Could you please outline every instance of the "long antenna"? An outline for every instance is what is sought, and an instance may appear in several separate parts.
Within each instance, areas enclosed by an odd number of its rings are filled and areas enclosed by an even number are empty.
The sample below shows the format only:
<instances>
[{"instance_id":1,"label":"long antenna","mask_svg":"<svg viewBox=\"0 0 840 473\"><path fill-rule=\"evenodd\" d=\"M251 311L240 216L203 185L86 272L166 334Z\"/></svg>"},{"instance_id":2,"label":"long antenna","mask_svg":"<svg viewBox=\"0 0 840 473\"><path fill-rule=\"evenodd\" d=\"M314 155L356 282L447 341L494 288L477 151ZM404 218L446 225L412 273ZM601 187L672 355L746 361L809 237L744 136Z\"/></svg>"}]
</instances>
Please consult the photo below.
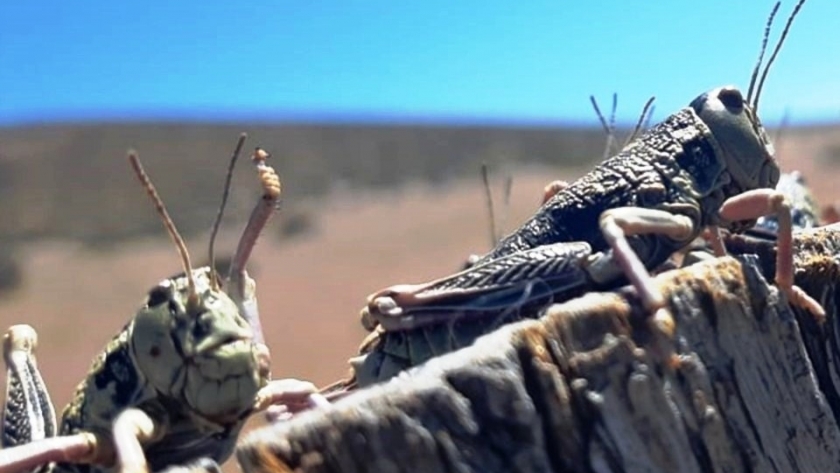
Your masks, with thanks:
<instances>
[{"instance_id":1,"label":"long antenna","mask_svg":"<svg viewBox=\"0 0 840 473\"><path fill-rule=\"evenodd\" d=\"M652 104L650 108L649 109L644 121L642 129L645 130L649 129L651 120L654 113L656 107Z\"/></svg>"},{"instance_id":2,"label":"long antenna","mask_svg":"<svg viewBox=\"0 0 840 473\"><path fill-rule=\"evenodd\" d=\"M754 103L752 108L755 115L758 116L758 109L760 94L761 94L766 77L772 64L776 58L788 34L793 21L799 12L805 0L800 0L795 7L787 22L779 40L770 58L763 71L757 87Z\"/></svg>"},{"instance_id":3,"label":"long antenna","mask_svg":"<svg viewBox=\"0 0 840 473\"><path fill-rule=\"evenodd\" d=\"M213 225L209 244L210 278L211 287L215 290L219 290L219 284L215 262L215 253L214 249L215 241L219 228L229 194L234 167L247 137L247 133L241 133L230 160L226 176L221 204L218 210L216 218Z\"/></svg>"},{"instance_id":4,"label":"long antenna","mask_svg":"<svg viewBox=\"0 0 840 473\"><path fill-rule=\"evenodd\" d=\"M153 203L165 226L176 246L181 258L184 271L188 281L189 294L188 297L188 306L195 306L198 302L198 297L195 280L193 276L189 254L183 239L178 232L175 226L154 186L143 168L135 151L131 149L128 154L128 158L137 176Z\"/></svg>"},{"instance_id":5,"label":"long antenna","mask_svg":"<svg viewBox=\"0 0 840 473\"><path fill-rule=\"evenodd\" d=\"M495 215L491 189L489 181L489 176L488 167L486 162L482 162L481 167L481 173L485 195L485 200L488 211L490 222L490 238L491 242L490 247L494 248L498 240L497 237L497 231Z\"/></svg>"},{"instance_id":6,"label":"long antenna","mask_svg":"<svg viewBox=\"0 0 840 473\"><path fill-rule=\"evenodd\" d=\"M759 73L763 60L771 28L774 18L780 7L782 1L777 1L770 14L766 23L758 60L752 73L747 96L747 103L751 104L752 95L754 90L755 83Z\"/></svg>"},{"instance_id":7,"label":"long antenna","mask_svg":"<svg viewBox=\"0 0 840 473\"><path fill-rule=\"evenodd\" d=\"M613 145L615 140L615 123L617 108L617 94L615 91L612 96L612 106L609 123L609 130L608 134L607 143L604 153L603 158L605 160L609 157L612 152Z\"/></svg>"},{"instance_id":8,"label":"long antenna","mask_svg":"<svg viewBox=\"0 0 840 473\"><path fill-rule=\"evenodd\" d=\"M612 108L609 122L608 122L598 106L597 101L593 95L590 95L590 101L603 128L607 136L606 146L605 147L602 158L603 160L607 159L610 155L613 145L615 128L614 126L617 108L617 93L613 93Z\"/></svg>"},{"instance_id":9,"label":"long antenna","mask_svg":"<svg viewBox=\"0 0 840 473\"><path fill-rule=\"evenodd\" d=\"M606 134L610 134L610 128L607 122L598 105L594 95L590 95L590 101L603 128Z\"/></svg>"}]
</instances>

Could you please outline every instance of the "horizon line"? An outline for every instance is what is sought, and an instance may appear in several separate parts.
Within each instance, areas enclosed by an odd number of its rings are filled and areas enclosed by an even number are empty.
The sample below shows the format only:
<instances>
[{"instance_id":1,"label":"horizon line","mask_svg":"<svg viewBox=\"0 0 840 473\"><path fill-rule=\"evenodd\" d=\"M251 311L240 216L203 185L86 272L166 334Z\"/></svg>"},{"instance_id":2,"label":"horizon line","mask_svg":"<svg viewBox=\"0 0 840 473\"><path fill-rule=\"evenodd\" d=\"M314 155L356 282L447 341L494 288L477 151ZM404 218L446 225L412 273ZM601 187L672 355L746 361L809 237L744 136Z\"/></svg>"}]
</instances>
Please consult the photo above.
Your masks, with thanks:
<instances>
[{"instance_id":1,"label":"horizon line","mask_svg":"<svg viewBox=\"0 0 840 473\"><path fill-rule=\"evenodd\" d=\"M27 114L15 117L0 117L0 128L7 129L47 126L142 124L188 124L231 125L247 123L253 125L336 125L479 127L524 128L602 128L593 111L592 119L586 120L554 117L459 114L380 111L309 111L229 110L222 108L210 109L194 108L190 109L175 109L54 111L50 113ZM827 126L840 124L840 119L833 117L813 117L809 119L799 119L785 125L791 128L814 126ZM616 120L616 128L621 129L631 129L637 124L635 120ZM772 124L765 123L766 128L777 128L780 122ZM654 124L662 120L653 120Z\"/></svg>"}]
</instances>

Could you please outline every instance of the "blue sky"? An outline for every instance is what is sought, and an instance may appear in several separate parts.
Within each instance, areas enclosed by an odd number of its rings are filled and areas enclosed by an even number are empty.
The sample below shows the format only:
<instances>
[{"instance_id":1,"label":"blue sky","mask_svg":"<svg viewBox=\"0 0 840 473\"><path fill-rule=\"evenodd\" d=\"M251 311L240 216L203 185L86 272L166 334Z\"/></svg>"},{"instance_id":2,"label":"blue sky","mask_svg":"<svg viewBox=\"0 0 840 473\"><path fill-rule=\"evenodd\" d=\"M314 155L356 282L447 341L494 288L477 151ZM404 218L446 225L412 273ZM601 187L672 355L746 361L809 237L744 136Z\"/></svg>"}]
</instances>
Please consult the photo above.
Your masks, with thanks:
<instances>
[{"instance_id":1,"label":"blue sky","mask_svg":"<svg viewBox=\"0 0 840 473\"><path fill-rule=\"evenodd\" d=\"M632 123L649 95L657 96L656 120L680 108L704 90L728 83L746 89L772 1L693 0L651 1L563 0L496 3L478 0L405 2L380 0L223 2L219 1L81 1L27 0L0 2L0 125L73 120L148 119L189 119L231 121L249 119L298 119L556 122L595 122L588 98L593 93L607 109L613 92L619 93L619 120ZM810 0L803 8L767 80L760 112L765 123L774 124L788 108L793 123L840 119L840 0ZM786 0L780 10L771 44L780 31L795 2Z\"/></svg>"}]
</instances>

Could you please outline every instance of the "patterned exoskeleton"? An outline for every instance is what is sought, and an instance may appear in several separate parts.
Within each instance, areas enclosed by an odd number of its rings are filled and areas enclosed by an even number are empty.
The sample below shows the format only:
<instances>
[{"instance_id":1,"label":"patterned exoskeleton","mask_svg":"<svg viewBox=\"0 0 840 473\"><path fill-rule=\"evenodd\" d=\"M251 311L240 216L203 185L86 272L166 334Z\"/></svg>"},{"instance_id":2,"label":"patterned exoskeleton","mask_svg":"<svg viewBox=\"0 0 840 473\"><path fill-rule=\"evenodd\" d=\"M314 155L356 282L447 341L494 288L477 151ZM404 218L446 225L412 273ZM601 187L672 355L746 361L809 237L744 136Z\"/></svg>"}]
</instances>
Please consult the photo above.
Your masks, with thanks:
<instances>
[{"instance_id":1,"label":"patterned exoskeleton","mask_svg":"<svg viewBox=\"0 0 840 473\"><path fill-rule=\"evenodd\" d=\"M352 362L358 369L366 354L376 350L404 357L393 365L413 366L430 352L422 343L408 347L405 343L409 337L418 342L452 339L447 333L431 338L419 328L432 327L439 332L447 332L465 313L488 314L495 318L506 311L495 305L486 311L485 301L517 301L519 306L527 306L533 291L547 275L538 259L520 265L515 277L480 275L494 260L503 267L505 259L521 254L522 261L539 254L539 247L554 245L554 254L572 261L553 264L554 269L568 272L568 278L554 274L552 281L562 281L571 297L579 291L578 284L594 288L619 283L625 276L635 288L658 330L671 335L674 326L663 297L653 283L649 271L660 266L675 253L683 250L708 229L717 255L726 254L718 229L739 233L751 227L760 216L775 215L780 225L775 282L792 303L806 308L819 318L825 314L822 307L793 283L790 204L782 193L775 190L780 174L772 146L757 115L759 99L766 74L804 0L796 6L758 83L769 28L780 4L776 3L767 25L761 51L746 98L734 86L719 87L697 97L690 105L665 119L578 180L559 190L529 219L466 272L424 284L393 286L370 295L361 317L372 334L362 346L362 358ZM497 320L480 326L475 318L457 329L467 343L496 325ZM564 294L564 289L548 284L554 301ZM434 347L438 352L458 347L445 344ZM563 248L555 245L588 245ZM515 312L515 303L506 313ZM411 335L398 332L412 330Z\"/></svg>"},{"instance_id":2,"label":"patterned exoskeleton","mask_svg":"<svg viewBox=\"0 0 840 473\"><path fill-rule=\"evenodd\" d=\"M214 270L211 244L211 266L192 270L188 253L155 190L133 152L128 158L155 204L181 255L185 272L164 280L150 290L140 310L104 348L61 416L60 427L56 429L54 411L35 364L36 333L28 324L10 327L3 344L7 368L7 393L2 426L4 450L0 450L0 472L35 471L66 472L144 472L191 464L212 470L232 454L239 432L250 415L277 403L294 410L310 406L313 385L298 380L270 380L270 355L261 334L254 284L244 267L262 229L274 211L280 194L280 178L266 162L267 153L257 148L253 156L264 192L242 235L223 289L221 279ZM244 134L231 161L231 170L244 140ZM214 230L214 237L224 205L224 198Z\"/></svg>"}]
</instances>

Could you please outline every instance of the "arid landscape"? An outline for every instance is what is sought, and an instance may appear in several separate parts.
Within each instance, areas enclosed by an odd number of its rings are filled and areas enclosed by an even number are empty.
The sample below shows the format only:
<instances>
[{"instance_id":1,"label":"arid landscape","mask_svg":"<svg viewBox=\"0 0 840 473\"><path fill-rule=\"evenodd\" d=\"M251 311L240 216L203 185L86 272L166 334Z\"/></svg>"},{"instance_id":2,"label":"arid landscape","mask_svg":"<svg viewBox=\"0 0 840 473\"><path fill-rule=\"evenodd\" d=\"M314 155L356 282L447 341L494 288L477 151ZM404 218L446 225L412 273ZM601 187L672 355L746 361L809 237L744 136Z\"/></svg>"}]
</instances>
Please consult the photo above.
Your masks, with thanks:
<instances>
[{"instance_id":1,"label":"arid landscape","mask_svg":"<svg viewBox=\"0 0 840 473\"><path fill-rule=\"evenodd\" d=\"M266 336L273 353L274 377L297 377L323 385L345 375L349 358L365 334L357 318L367 294L390 284L419 282L454 271L470 253L489 250L490 240L478 165L484 160L492 166L492 180L498 205L505 174L513 174L513 188L504 228L510 231L538 206L543 186L552 179L574 179L585 172L602 152L603 136L599 129L411 128L363 128L236 126L126 126L122 128L0 129L0 243L2 252L21 266L20 287L0 293L1 324L29 323L40 332L39 363L57 405L64 406L95 355L135 312L149 286L179 270L177 255L140 186L134 181L124 157L125 149L136 146L176 223L184 230L195 262L205 262L209 228L218 203L228 157L239 130L251 135L246 149L259 145L268 149L285 185L283 205L257 247L252 264ZM777 151L782 170L800 169L823 204L840 199L840 126L787 129ZM237 167L232 200L217 248L231 250L257 193L255 179L245 159Z\"/></svg>"}]
</instances>

